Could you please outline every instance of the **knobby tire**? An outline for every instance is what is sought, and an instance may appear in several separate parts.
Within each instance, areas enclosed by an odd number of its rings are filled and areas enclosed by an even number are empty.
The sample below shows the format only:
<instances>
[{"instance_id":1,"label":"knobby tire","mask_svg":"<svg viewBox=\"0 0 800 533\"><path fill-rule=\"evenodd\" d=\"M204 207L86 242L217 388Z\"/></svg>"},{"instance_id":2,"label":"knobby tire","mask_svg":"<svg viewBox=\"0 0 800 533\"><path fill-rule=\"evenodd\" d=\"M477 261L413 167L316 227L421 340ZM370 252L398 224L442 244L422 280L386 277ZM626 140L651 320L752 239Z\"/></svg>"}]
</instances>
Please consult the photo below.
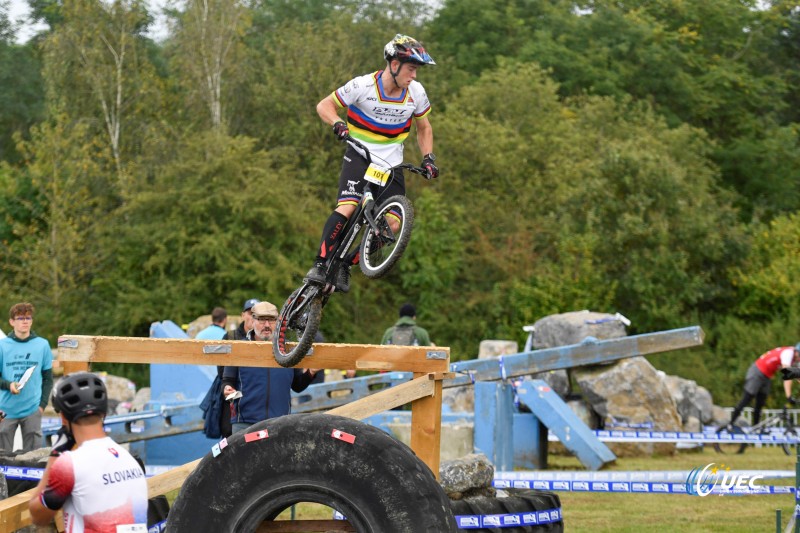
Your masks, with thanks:
<instances>
[{"instance_id":1,"label":"knobby tire","mask_svg":"<svg viewBox=\"0 0 800 533\"><path fill-rule=\"evenodd\" d=\"M380 429L352 419L324 414L297 414L279 417L260 422L227 438L227 445L216 458L209 452L185 481L169 515L167 530L173 533L248 533L256 531L264 521L272 521L283 511L300 502L315 502L340 511L358 533L458 533L448 498L430 470L409 448Z\"/></svg>"},{"instance_id":2,"label":"knobby tire","mask_svg":"<svg viewBox=\"0 0 800 533\"><path fill-rule=\"evenodd\" d=\"M273 352L276 362L283 367L295 367L306 356L312 345L320 324L324 297L319 287L310 284L306 284L293 292L284 304L276 323L276 330L273 340ZM295 344L290 348L291 343Z\"/></svg>"},{"instance_id":3,"label":"knobby tire","mask_svg":"<svg viewBox=\"0 0 800 533\"><path fill-rule=\"evenodd\" d=\"M380 230L377 236L370 227L366 228L360 246L360 269L367 278L376 279L385 276L401 257L409 243L413 226L414 218L413 206L408 198L399 195L388 198L375 212L375 220ZM396 233L392 232L386 217L389 213L400 218L400 230Z\"/></svg>"}]
</instances>

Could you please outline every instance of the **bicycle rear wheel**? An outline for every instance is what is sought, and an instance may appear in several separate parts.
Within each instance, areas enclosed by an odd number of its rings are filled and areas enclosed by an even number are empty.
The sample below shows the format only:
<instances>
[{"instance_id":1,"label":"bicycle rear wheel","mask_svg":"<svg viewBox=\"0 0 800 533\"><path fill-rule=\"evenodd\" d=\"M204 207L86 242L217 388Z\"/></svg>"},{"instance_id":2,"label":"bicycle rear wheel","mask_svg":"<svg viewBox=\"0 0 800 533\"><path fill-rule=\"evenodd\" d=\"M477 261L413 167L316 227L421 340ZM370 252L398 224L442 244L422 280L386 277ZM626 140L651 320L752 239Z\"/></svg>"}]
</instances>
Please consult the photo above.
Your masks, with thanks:
<instances>
[{"instance_id":1,"label":"bicycle rear wheel","mask_svg":"<svg viewBox=\"0 0 800 533\"><path fill-rule=\"evenodd\" d=\"M375 218L379 231L377 235L369 227L365 230L360 247L360 267L365 276L372 279L380 278L386 275L403 254L409 242L413 225L414 215L412 204L406 197L398 195L389 198L377 209ZM388 221L390 217L398 221L400 225L398 232L392 231Z\"/></svg>"},{"instance_id":2,"label":"bicycle rear wheel","mask_svg":"<svg viewBox=\"0 0 800 533\"><path fill-rule=\"evenodd\" d=\"M794 426L788 425L785 429L784 433L784 437L791 440L797 441L800 436L797 430ZM797 444L797 442L785 442L780 445L786 455L791 455L795 454L795 447Z\"/></svg>"},{"instance_id":3,"label":"bicycle rear wheel","mask_svg":"<svg viewBox=\"0 0 800 533\"><path fill-rule=\"evenodd\" d=\"M282 308L276 324L276 332L273 338L273 353L276 360L282 367L294 367L303 359L310 349L320 324L324 297L320 287L314 285L306 284L294 291L286 301Z\"/></svg>"},{"instance_id":4,"label":"bicycle rear wheel","mask_svg":"<svg viewBox=\"0 0 800 533\"><path fill-rule=\"evenodd\" d=\"M735 441L727 442L722 441L713 443L714 448L718 453L729 454L740 454L745 451L747 444L740 441ZM743 435L744 431L739 426L733 425L721 426L716 432L716 435L723 437L729 436L733 438L737 435Z\"/></svg>"}]
</instances>

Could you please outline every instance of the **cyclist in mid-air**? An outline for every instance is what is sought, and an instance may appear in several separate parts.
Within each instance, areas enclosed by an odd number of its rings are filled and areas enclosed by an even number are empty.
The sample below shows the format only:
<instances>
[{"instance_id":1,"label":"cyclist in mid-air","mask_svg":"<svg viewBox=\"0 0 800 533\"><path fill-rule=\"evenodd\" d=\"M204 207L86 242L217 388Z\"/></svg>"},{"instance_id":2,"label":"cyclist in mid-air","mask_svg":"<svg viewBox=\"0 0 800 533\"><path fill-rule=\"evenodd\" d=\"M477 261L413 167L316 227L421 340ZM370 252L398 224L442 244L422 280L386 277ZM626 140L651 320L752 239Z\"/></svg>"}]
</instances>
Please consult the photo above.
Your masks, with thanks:
<instances>
[{"instance_id":1,"label":"cyclist in mid-air","mask_svg":"<svg viewBox=\"0 0 800 533\"><path fill-rule=\"evenodd\" d=\"M332 126L335 137L344 141L349 135L364 144L378 161L393 166L403 162L403 143L410 131L412 122L416 123L418 145L423 156L421 166L426 169L429 179L436 178L439 173L433 152L433 133L428 117L431 106L423 86L416 80L418 67L436 64L421 44L409 36L398 34L384 47L386 69L354 78L319 102L316 108L321 120ZM363 193L367 162L348 144L339 179L338 205L325 224L315 263L306 276L307 281L323 284L325 280L325 265L338 240L347 221L355 211ZM381 196L386 198L396 195L405 195L405 184L402 171L396 170L393 179ZM335 286L341 293L349 290L350 265L345 265L339 271ZM338 111L347 107L347 122L341 120Z\"/></svg>"}]
</instances>

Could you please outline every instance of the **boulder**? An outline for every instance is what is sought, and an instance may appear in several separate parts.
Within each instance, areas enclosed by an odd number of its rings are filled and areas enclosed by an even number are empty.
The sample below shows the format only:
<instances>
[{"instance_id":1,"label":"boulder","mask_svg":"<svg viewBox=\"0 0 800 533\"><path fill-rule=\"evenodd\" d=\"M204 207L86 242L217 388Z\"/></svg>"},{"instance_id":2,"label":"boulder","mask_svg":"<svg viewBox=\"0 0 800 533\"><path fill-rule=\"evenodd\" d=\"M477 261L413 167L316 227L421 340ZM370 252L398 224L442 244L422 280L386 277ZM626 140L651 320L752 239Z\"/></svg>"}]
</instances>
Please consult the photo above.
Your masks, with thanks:
<instances>
[{"instance_id":1,"label":"boulder","mask_svg":"<svg viewBox=\"0 0 800 533\"><path fill-rule=\"evenodd\" d=\"M212 318L210 314L201 316L189 323L186 329L186 333L190 338L194 339L198 333L204 329L212 324Z\"/></svg>"},{"instance_id":2,"label":"boulder","mask_svg":"<svg viewBox=\"0 0 800 533\"><path fill-rule=\"evenodd\" d=\"M471 496L483 495L494 496L495 492L492 486L494 475L494 466L484 454L469 454L460 458L441 462L439 472L441 485L450 498L456 500Z\"/></svg>"},{"instance_id":3,"label":"boulder","mask_svg":"<svg viewBox=\"0 0 800 533\"><path fill-rule=\"evenodd\" d=\"M614 315L585 310L581 311L550 315L539 320L534 325L533 349L538 349L577 344L581 343L585 338L590 337L601 340L623 337L627 335L624 324L620 320L618 315Z\"/></svg>"},{"instance_id":4,"label":"boulder","mask_svg":"<svg viewBox=\"0 0 800 533\"><path fill-rule=\"evenodd\" d=\"M562 346L578 344L590 337L601 340L622 337L626 336L625 325L614 315L585 310L552 315L539 319L533 326L533 338L532 347L537 350ZM545 380L557 394L564 399L571 394L571 384L569 374L566 369L534 374L534 378Z\"/></svg>"},{"instance_id":5,"label":"boulder","mask_svg":"<svg viewBox=\"0 0 800 533\"><path fill-rule=\"evenodd\" d=\"M151 391L150 387L143 387L137 391L135 397L131 403L130 411L134 412L143 410L146 403L150 401L151 397Z\"/></svg>"},{"instance_id":6,"label":"boulder","mask_svg":"<svg viewBox=\"0 0 800 533\"><path fill-rule=\"evenodd\" d=\"M626 424L640 424L652 422L654 429L665 431L680 431L683 427L674 401L658 372L644 357L634 357L620 360L609 366L580 367L573 370L573 374L587 401L601 418L605 429L626 429ZM609 447L618 456L634 456L658 454L671 454L675 452L675 443L610 443Z\"/></svg>"},{"instance_id":7,"label":"boulder","mask_svg":"<svg viewBox=\"0 0 800 533\"><path fill-rule=\"evenodd\" d=\"M130 380L118 376L110 375L104 375L103 377L107 390L108 398L117 402L129 402L133 401L136 394L136 388L134 383Z\"/></svg>"},{"instance_id":8,"label":"boulder","mask_svg":"<svg viewBox=\"0 0 800 533\"><path fill-rule=\"evenodd\" d=\"M591 429L598 429L600 425L598 416L587 402L582 399L571 399L566 402L568 406L584 424Z\"/></svg>"},{"instance_id":9,"label":"boulder","mask_svg":"<svg viewBox=\"0 0 800 533\"><path fill-rule=\"evenodd\" d=\"M668 389L676 404L678 412L685 426L686 422L690 417L694 417L704 424L709 424L713 422L714 418L712 397L708 390L698 385L695 381L660 373Z\"/></svg>"},{"instance_id":10,"label":"boulder","mask_svg":"<svg viewBox=\"0 0 800 533\"><path fill-rule=\"evenodd\" d=\"M443 405L448 407L450 411L455 413L464 412L474 412L474 388L471 384L459 387L445 388L443 391Z\"/></svg>"},{"instance_id":11,"label":"boulder","mask_svg":"<svg viewBox=\"0 0 800 533\"><path fill-rule=\"evenodd\" d=\"M517 342L508 340L482 340L479 345L479 350L478 359L482 359L491 358L503 355L517 354L519 351Z\"/></svg>"}]
</instances>

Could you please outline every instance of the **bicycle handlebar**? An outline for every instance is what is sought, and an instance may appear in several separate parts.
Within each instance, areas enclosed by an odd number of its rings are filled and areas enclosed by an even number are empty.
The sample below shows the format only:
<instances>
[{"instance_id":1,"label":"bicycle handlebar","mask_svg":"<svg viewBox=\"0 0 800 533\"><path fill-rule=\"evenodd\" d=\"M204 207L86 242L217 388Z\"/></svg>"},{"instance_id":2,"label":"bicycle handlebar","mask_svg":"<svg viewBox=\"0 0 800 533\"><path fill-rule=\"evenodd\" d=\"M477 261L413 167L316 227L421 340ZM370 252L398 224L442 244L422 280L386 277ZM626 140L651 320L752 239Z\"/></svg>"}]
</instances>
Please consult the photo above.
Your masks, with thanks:
<instances>
[{"instance_id":1,"label":"bicycle handlebar","mask_svg":"<svg viewBox=\"0 0 800 533\"><path fill-rule=\"evenodd\" d=\"M364 144L348 135L344 139L345 142L354 148L364 158L368 165L372 163L372 156L370 151ZM434 178L429 177L426 169L407 163L402 163L392 167L390 167L390 170L398 169L407 170L420 175L429 180Z\"/></svg>"}]
</instances>

